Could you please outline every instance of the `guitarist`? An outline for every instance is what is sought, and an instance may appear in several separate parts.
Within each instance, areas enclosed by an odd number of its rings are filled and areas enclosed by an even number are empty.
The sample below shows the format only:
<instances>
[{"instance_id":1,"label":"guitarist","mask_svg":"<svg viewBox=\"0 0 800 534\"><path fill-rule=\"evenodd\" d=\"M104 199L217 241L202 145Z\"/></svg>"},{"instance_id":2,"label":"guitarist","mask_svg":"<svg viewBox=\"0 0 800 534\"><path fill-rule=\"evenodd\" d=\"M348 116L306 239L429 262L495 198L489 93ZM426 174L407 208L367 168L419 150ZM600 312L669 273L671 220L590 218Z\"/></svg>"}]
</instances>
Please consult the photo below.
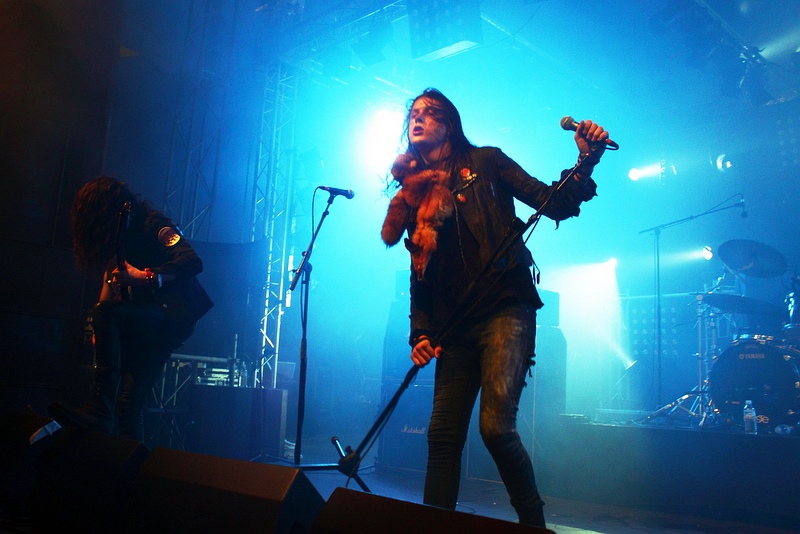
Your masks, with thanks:
<instances>
[{"instance_id":1,"label":"guitarist","mask_svg":"<svg viewBox=\"0 0 800 534\"><path fill-rule=\"evenodd\" d=\"M47 408L54 420L62 426L76 426L142 440L142 409L146 398L171 353L192 334L196 323L214 304L195 278L203 269L202 261L171 220L129 190L125 183L107 176L100 176L84 185L74 199L71 215L75 258L82 268L104 272L99 299L90 312L94 350L94 373L90 399L81 407L73 407L57 400Z\"/></svg>"}]
</instances>

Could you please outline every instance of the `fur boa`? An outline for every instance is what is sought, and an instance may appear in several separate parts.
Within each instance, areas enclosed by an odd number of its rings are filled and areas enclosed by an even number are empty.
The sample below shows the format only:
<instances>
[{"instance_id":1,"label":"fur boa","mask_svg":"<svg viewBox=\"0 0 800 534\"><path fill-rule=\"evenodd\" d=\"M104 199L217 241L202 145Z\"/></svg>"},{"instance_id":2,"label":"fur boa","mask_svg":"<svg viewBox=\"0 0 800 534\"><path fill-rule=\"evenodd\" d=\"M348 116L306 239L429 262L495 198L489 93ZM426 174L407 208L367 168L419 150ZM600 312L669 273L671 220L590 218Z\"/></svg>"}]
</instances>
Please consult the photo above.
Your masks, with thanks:
<instances>
[{"instance_id":1,"label":"fur boa","mask_svg":"<svg viewBox=\"0 0 800 534\"><path fill-rule=\"evenodd\" d=\"M414 231L406 245L410 252L415 273L418 279L422 279L431 256L437 249L438 232L446 218L453 214L454 206L450 186L450 174L440 170L425 170L415 172L417 162L409 153L399 155L392 167L391 173L401 187L390 202L385 220L382 227L381 236L385 244L390 247L398 243L407 229Z\"/></svg>"}]
</instances>

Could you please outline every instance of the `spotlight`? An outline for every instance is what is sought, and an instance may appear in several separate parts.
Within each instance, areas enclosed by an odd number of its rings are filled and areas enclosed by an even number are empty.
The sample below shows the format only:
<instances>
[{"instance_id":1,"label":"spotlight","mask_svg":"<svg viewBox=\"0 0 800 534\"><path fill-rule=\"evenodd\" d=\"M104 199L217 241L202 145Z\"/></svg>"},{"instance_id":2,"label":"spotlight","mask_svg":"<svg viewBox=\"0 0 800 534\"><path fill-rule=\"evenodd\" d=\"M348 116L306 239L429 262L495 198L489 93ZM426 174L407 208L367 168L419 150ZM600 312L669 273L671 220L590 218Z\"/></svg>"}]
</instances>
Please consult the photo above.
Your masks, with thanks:
<instances>
[{"instance_id":1,"label":"spotlight","mask_svg":"<svg viewBox=\"0 0 800 534\"><path fill-rule=\"evenodd\" d=\"M719 171L724 173L731 169L733 165L731 161L726 154L723 153L718 155L715 161L715 166Z\"/></svg>"},{"instance_id":2,"label":"spotlight","mask_svg":"<svg viewBox=\"0 0 800 534\"><path fill-rule=\"evenodd\" d=\"M480 0L442 0L432 3L428 0L407 0L407 7L412 57L417 60L431 62L458 54L482 44L482 27ZM431 9L431 4L437 5L438 9Z\"/></svg>"},{"instance_id":3,"label":"spotlight","mask_svg":"<svg viewBox=\"0 0 800 534\"><path fill-rule=\"evenodd\" d=\"M702 256L703 254L704 259L709 260L711 260L714 256L713 252L710 246L706 245L703 249Z\"/></svg>"},{"instance_id":4,"label":"spotlight","mask_svg":"<svg viewBox=\"0 0 800 534\"><path fill-rule=\"evenodd\" d=\"M758 106L767 104L773 99L767 88L768 82L768 74L766 65L758 60L760 56L755 56L746 63L745 73L741 80L740 85L741 89L747 96L751 104Z\"/></svg>"},{"instance_id":5,"label":"spotlight","mask_svg":"<svg viewBox=\"0 0 800 534\"><path fill-rule=\"evenodd\" d=\"M379 108L373 111L363 128L364 136L359 146L365 149L359 151L361 163L370 173L374 172L380 175L385 173L387 162L392 162L397 155L399 139L397 132L401 130L405 115L403 110L398 108Z\"/></svg>"},{"instance_id":6,"label":"spotlight","mask_svg":"<svg viewBox=\"0 0 800 534\"><path fill-rule=\"evenodd\" d=\"M658 162L644 167L633 168L629 171L628 176L632 181L636 181L647 178L657 178L662 179L665 177L668 167L672 174L678 174L675 166L671 164L667 167L665 159Z\"/></svg>"}]
</instances>

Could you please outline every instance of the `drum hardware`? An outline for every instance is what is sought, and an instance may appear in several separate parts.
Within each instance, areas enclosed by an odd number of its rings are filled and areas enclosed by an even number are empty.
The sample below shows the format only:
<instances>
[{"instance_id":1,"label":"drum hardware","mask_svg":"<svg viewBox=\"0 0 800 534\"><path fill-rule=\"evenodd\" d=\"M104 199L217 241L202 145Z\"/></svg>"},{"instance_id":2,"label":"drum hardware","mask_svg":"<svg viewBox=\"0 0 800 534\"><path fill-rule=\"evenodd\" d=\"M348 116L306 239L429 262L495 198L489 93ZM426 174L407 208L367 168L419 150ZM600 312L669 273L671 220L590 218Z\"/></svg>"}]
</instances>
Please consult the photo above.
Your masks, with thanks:
<instances>
[{"instance_id":1,"label":"drum hardware","mask_svg":"<svg viewBox=\"0 0 800 534\"><path fill-rule=\"evenodd\" d=\"M782 317L784 312L779 306L752 298L732 294L710 293L705 293L698 296L711 307L715 308L724 313L741 313L747 315L755 315L778 318Z\"/></svg>"},{"instance_id":2,"label":"drum hardware","mask_svg":"<svg viewBox=\"0 0 800 534\"><path fill-rule=\"evenodd\" d=\"M645 424L656 418L663 416L671 417L677 414L679 410L684 412L693 420L697 420L697 426L701 428L705 426L713 412L709 395L707 376L708 376L709 358L713 361L717 354L717 314L704 303L703 294L696 294L695 300L697 307L697 333L698 351L695 355L697 359L697 385L691 390L643 419L638 423ZM684 405L691 401L688 408Z\"/></svg>"},{"instance_id":3,"label":"drum hardware","mask_svg":"<svg viewBox=\"0 0 800 534\"><path fill-rule=\"evenodd\" d=\"M787 295L784 301L788 315L787 322L782 326L783 338L787 343L796 344L800 341L800 302L797 301L800 296L800 276L791 271L791 287L792 291Z\"/></svg>"},{"instance_id":4,"label":"drum hardware","mask_svg":"<svg viewBox=\"0 0 800 534\"><path fill-rule=\"evenodd\" d=\"M772 339L781 336L781 330L785 321L785 311L780 306L756 299L733 294L715 293L705 293L697 295L708 305L722 313L728 315L730 323L736 325L736 338Z\"/></svg>"},{"instance_id":5,"label":"drum hardware","mask_svg":"<svg viewBox=\"0 0 800 534\"><path fill-rule=\"evenodd\" d=\"M698 384L690 391L638 422L647 423L659 416L671 417L679 413L689 414L692 424L702 428L713 419L724 424L741 424L744 400L752 400L758 414L759 425L776 433L800 426L800 351L785 341L800 341L800 313L794 296L800 295L800 277L792 277L792 292L786 297L785 308L750 297L718 291L729 278L722 275L710 291L695 293L698 310ZM743 277L772 278L787 272L786 258L770 247L755 241L734 240L721 244L718 255L737 282ZM727 318L736 329L736 337L725 351L718 353L718 319ZM789 323L785 322L787 307L789 311ZM744 322L737 325L738 318Z\"/></svg>"}]
</instances>

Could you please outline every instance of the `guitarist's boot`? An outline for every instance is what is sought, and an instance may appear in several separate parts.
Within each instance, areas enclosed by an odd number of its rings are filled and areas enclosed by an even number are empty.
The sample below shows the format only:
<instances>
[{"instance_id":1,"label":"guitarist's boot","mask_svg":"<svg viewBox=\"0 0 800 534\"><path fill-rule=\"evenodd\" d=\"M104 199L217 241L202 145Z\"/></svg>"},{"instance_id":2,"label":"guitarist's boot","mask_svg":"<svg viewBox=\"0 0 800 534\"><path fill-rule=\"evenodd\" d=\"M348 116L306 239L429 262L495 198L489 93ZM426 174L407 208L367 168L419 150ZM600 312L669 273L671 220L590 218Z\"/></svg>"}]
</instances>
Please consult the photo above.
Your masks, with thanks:
<instances>
[{"instance_id":1,"label":"guitarist's boot","mask_svg":"<svg viewBox=\"0 0 800 534\"><path fill-rule=\"evenodd\" d=\"M113 430L114 416L114 410L119 376L117 372L107 367L95 367L91 398L80 408L73 407L59 401L55 401L48 406L48 411L55 421L64 427L76 426L87 429L109 433Z\"/></svg>"},{"instance_id":2,"label":"guitarist's boot","mask_svg":"<svg viewBox=\"0 0 800 534\"><path fill-rule=\"evenodd\" d=\"M48 407L48 411L55 421L64 426L75 426L110 433L113 429L115 407L118 387L120 380L120 336L118 324L118 301L105 301L95 304L91 313L94 334L95 356L94 376L92 382L90 399L80 408L73 407L58 401L51 403Z\"/></svg>"},{"instance_id":3,"label":"guitarist's boot","mask_svg":"<svg viewBox=\"0 0 800 534\"><path fill-rule=\"evenodd\" d=\"M117 401L117 418L118 434L121 436L141 441L143 438L143 401L137 387L137 381L131 373L124 373L120 381L120 386Z\"/></svg>"}]
</instances>

